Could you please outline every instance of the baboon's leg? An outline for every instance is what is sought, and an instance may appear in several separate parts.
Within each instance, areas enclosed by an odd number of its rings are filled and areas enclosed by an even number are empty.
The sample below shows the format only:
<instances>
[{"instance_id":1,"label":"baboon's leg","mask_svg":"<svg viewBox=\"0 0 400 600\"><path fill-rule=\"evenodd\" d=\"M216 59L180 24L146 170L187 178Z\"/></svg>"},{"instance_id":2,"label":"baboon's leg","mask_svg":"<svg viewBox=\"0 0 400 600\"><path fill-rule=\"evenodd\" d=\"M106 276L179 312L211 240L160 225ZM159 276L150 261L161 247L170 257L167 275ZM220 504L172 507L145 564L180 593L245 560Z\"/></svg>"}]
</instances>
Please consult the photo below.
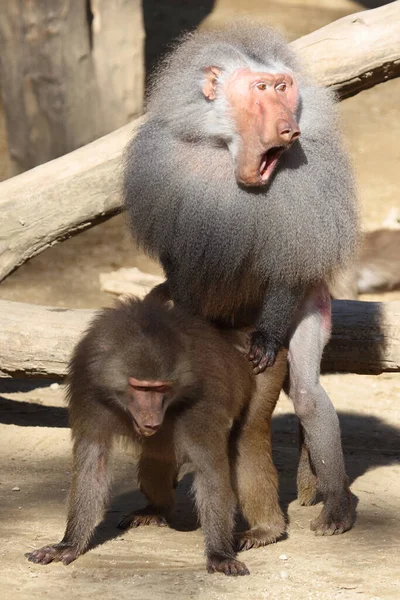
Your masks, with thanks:
<instances>
[{"instance_id":1,"label":"baboon's leg","mask_svg":"<svg viewBox=\"0 0 400 600\"><path fill-rule=\"evenodd\" d=\"M297 313L290 335L289 344L289 384L288 393L293 402L295 411L299 418L304 431L305 441L317 479L317 486L323 497L324 505L319 517L311 523L311 529L322 535L338 534L350 529L354 521L351 506L351 501L345 469L341 441L339 421L334 406L320 383L320 365L323 349L329 339L331 322L330 301L329 292L325 284L321 284L309 291ZM300 488L299 493L301 500L304 496L304 490ZM302 469L305 464L303 455Z\"/></svg>"},{"instance_id":2,"label":"baboon's leg","mask_svg":"<svg viewBox=\"0 0 400 600\"><path fill-rule=\"evenodd\" d=\"M239 503L244 516L248 522L249 528L238 540L239 549L244 550L265 545L277 541L285 531L285 521L278 500L278 479L277 472L272 459L271 438L271 418L282 387L286 371L286 352L281 351L274 366L255 376L256 380L256 390L253 396L238 439L236 470L236 481Z\"/></svg>"},{"instance_id":3,"label":"baboon's leg","mask_svg":"<svg viewBox=\"0 0 400 600\"><path fill-rule=\"evenodd\" d=\"M141 491L146 497L148 504L145 508L136 510L125 516L119 524L120 529L132 528L144 525L154 524L160 526L167 526L167 520L174 508L175 496L174 490L176 486L177 474L177 468L173 444L172 431L168 422L164 422L163 427L153 436L143 441L141 454L138 465L138 479Z\"/></svg>"},{"instance_id":4,"label":"baboon's leg","mask_svg":"<svg viewBox=\"0 0 400 600\"><path fill-rule=\"evenodd\" d=\"M102 439L92 440L89 436L81 435L74 441L73 458L73 475L69 503L66 531L61 542L38 549L26 555L31 562L43 564L47 564L53 561L60 561L67 565L74 560L87 549L98 520L101 516L108 498L109 485L108 466L108 460L111 443L111 437L105 429Z\"/></svg>"}]
</instances>

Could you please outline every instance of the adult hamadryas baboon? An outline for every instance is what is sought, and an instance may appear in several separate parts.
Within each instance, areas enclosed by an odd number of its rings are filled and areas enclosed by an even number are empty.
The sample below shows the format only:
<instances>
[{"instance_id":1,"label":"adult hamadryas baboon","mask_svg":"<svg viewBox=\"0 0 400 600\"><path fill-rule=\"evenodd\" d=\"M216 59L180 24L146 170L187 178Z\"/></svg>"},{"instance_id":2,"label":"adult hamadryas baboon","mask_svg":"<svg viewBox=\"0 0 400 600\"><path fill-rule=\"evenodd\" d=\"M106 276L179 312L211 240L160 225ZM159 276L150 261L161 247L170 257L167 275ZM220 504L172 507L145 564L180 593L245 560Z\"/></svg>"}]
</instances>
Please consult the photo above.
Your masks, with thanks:
<instances>
[{"instance_id":1,"label":"adult hamadryas baboon","mask_svg":"<svg viewBox=\"0 0 400 600\"><path fill-rule=\"evenodd\" d=\"M287 389L303 427L305 442L298 477L299 499L304 505L314 502L317 489L323 494L324 508L310 528L322 534L341 533L352 526L353 518L341 444L338 417L319 380L321 355L330 335L331 321L330 298L327 285L355 254L358 237L358 221L352 172L338 131L331 93L312 84L300 71L295 57L287 45L274 30L242 21L222 30L197 32L187 36L163 62L155 74L149 98L147 120L127 149L124 184L125 203L137 244L162 263L168 281L163 291L189 310L221 325L236 327L254 325L248 357L257 373L273 364L279 348L287 345L290 370Z\"/></svg>"}]
</instances>

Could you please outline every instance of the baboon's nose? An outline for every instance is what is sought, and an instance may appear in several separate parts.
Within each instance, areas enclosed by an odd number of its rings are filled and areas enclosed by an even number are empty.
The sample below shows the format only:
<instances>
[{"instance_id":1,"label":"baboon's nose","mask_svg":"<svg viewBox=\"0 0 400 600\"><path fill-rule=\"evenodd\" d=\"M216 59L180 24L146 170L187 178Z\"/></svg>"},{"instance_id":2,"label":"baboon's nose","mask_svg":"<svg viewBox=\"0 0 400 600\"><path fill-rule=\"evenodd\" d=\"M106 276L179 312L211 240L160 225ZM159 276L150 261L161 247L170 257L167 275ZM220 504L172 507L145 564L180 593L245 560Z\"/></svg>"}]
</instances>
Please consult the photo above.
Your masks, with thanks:
<instances>
[{"instance_id":1,"label":"baboon's nose","mask_svg":"<svg viewBox=\"0 0 400 600\"><path fill-rule=\"evenodd\" d=\"M147 437L151 436L152 435L157 432L161 425L162 424L143 424L142 428L142 433Z\"/></svg>"},{"instance_id":2,"label":"baboon's nose","mask_svg":"<svg viewBox=\"0 0 400 600\"><path fill-rule=\"evenodd\" d=\"M300 129L294 121L291 123L288 121L281 120L278 125L278 132L279 136L283 142L287 144L292 143L300 136Z\"/></svg>"}]
</instances>

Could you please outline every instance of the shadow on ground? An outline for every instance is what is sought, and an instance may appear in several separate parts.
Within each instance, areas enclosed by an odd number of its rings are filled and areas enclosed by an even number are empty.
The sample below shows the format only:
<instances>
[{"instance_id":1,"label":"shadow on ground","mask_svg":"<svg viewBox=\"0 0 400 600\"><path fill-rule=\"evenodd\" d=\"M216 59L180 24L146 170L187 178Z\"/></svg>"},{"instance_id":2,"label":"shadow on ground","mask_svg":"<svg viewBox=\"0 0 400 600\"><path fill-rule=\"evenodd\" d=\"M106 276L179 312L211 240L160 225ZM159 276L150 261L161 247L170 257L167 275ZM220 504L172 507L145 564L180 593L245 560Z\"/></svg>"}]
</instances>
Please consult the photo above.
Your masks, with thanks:
<instances>
[{"instance_id":1,"label":"shadow on ground","mask_svg":"<svg viewBox=\"0 0 400 600\"><path fill-rule=\"evenodd\" d=\"M339 416L348 475L352 483L369 470L377 467L399 463L398 449L400 429L389 425L377 417L341 411ZM273 437L274 461L280 476L280 498L283 511L287 516L288 506L296 497L297 441L298 423L295 414L285 413L273 417ZM68 427L67 411L64 407L43 406L38 404L13 400L0 395L0 423L11 425L62 428ZM145 505L145 500L139 490L132 489L118 494L114 496L102 522L98 526L91 547L96 547L125 533L116 527L122 516ZM171 527L179 531L192 531L198 527L198 522L191 493L192 478L190 474L185 474L179 484L176 496L176 509L170 523ZM133 461L130 455L124 466L124 488L133 476ZM40 497L42 493L41 484L37 491L33 490L29 499L34 502L36 496Z\"/></svg>"}]
</instances>

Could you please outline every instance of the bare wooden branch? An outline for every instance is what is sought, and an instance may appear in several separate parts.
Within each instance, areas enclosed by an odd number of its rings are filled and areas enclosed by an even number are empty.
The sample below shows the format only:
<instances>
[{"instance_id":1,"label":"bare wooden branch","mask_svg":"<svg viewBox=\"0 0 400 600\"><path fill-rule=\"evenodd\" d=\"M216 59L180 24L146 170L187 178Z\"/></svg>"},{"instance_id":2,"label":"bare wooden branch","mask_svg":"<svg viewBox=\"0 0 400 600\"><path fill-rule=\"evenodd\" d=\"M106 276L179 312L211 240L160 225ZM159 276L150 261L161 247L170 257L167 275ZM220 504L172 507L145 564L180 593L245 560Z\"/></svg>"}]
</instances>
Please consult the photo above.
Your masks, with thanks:
<instances>
[{"instance_id":1,"label":"bare wooden branch","mask_svg":"<svg viewBox=\"0 0 400 600\"><path fill-rule=\"evenodd\" d=\"M382 7L346 16L293 42L292 47L301 57L312 75L320 84L333 88L341 99L354 95L361 91L400 75L400 0Z\"/></svg>"},{"instance_id":2,"label":"bare wooden branch","mask_svg":"<svg viewBox=\"0 0 400 600\"><path fill-rule=\"evenodd\" d=\"M60 158L0 184L0 281L25 261L57 242L121 210L121 199L119 187L120 173L119 167L123 149L133 129L140 124L140 120L135 122L135 126L127 126L84 147ZM293 43L317 82L340 89L349 89L349 82L360 82L353 89L354 93L370 85L370 79L360 75L370 70L374 54L374 82L382 81L395 75L398 71L382 72L387 64L396 64L400 58L399 27L400 1L378 9L364 12L354 16L355 24L347 17ZM332 34L321 33L332 27Z\"/></svg>"},{"instance_id":3,"label":"bare wooden branch","mask_svg":"<svg viewBox=\"0 0 400 600\"><path fill-rule=\"evenodd\" d=\"M121 158L123 149L141 121L139 118L133 125L126 126L69 154L35 168L0 184L0 280L26 261L55 243L91 226L121 211L120 181L121 177Z\"/></svg>"},{"instance_id":4,"label":"bare wooden branch","mask_svg":"<svg viewBox=\"0 0 400 600\"><path fill-rule=\"evenodd\" d=\"M0 376L37 377L59 379L65 376L69 358L75 345L95 313L93 310L72 310L38 306L4 301L0 301ZM368 303L356 301L334 301L333 314L334 323L332 339L326 350L323 363L323 370L360 373L375 373L400 371L400 302L382 303Z\"/></svg>"},{"instance_id":5,"label":"bare wooden branch","mask_svg":"<svg viewBox=\"0 0 400 600\"><path fill-rule=\"evenodd\" d=\"M96 312L92 310L71 310L5 301L0 301L0 376L11 375L17 377L48 377L57 379L65 376L68 362L74 346Z\"/></svg>"}]
</instances>

